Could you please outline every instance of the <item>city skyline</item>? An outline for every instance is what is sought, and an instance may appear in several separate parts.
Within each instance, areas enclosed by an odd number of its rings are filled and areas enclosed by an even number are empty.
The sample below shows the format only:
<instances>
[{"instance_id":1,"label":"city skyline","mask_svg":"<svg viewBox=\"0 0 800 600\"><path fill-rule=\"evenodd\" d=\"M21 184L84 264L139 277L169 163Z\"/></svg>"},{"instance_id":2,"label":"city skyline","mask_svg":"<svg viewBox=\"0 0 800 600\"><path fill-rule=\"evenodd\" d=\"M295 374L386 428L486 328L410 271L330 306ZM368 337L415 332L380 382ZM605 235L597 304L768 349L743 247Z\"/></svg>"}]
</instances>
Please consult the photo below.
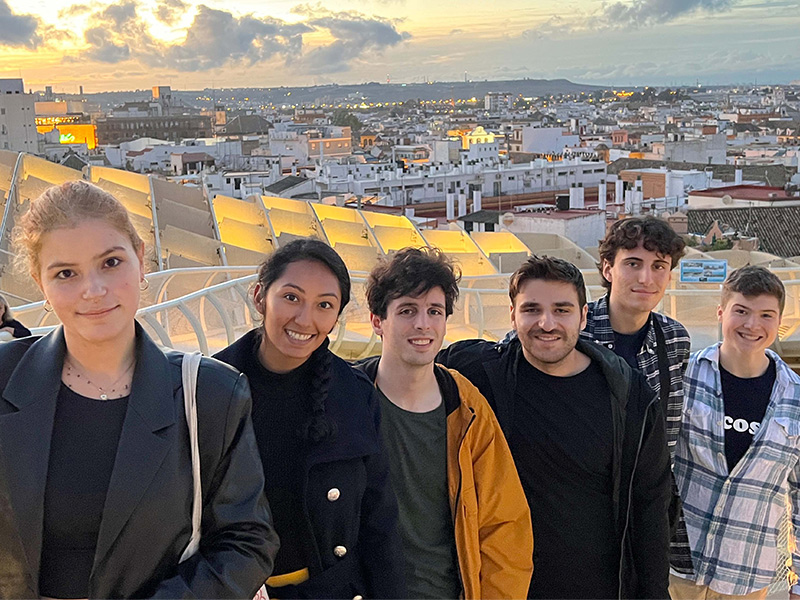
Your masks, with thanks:
<instances>
[{"instance_id":1,"label":"city skyline","mask_svg":"<svg viewBox=\"0 0 800 600\"><path fill-rule=\"evenodd\" d=\"M761 83L784 84L800 79L800 0L574 0L566 2L507 0L500 11L489 3L470 0L433 4L418 0L338 0L325 5L282 0L269 3L242 0L234 5L218 1L192 2L181 0L125 0L66 4L49 0L0 0L0 77L23 77L28 88L42 89L47 84L62 92L76 92L81 84L87 93L142 88L160 84L176 88L301 86L332 83L453 81L464 79L566 78L576 82L599 85L665 85Z\"/></svg>"}]
</instances>

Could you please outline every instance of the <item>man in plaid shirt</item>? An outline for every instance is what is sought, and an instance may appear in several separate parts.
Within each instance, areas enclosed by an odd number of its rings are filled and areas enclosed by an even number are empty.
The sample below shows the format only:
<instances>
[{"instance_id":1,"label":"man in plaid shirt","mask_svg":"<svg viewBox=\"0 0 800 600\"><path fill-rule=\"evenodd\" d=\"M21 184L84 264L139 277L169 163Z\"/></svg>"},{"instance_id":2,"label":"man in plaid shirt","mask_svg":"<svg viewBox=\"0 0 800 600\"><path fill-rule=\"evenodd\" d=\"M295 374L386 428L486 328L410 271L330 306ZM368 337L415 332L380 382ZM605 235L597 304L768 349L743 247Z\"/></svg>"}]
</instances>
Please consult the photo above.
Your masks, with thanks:
<instances>
[{"instance_id":1,"label":"man in plaid shirt","mask_svg":"<svg viewBox=\"0 0 800 600\"><path fill-rule=\"evenodd\" d=\"M748 267L734 271L724 284L718 314L724 340L692 356L685 378L686 401L673 470L681 494L695 574L679 577L671 575L670 592L673 599L719 598L725 595L764 599L774 579L785 576L787 548L777 544L783 528L797 530L800 525L800 461L800 378L769 347L777 337L785 300L785 290L778 277L763 267ZM795 545L790 541L785 545L794 550L795 570L800 561ZM796 599L800 586L793 586L790 596ZM793 541L793 530L785 537ZM791 572L790 581L798 580Z\"/></svg>"},{"instance_id":2,"label":"man in plaid shirt","mask_svg":"<svg viewBox=\"0 0 800 600\"><path fill-rule=\"evenodd\" d=\"M607 294L596 301L588 304L587 324L581 335L612 350L645 375L649 384L660 396L666 420L667 442L672 463L680 426L683 403L683 376L690 356L690 337L685 327L670 317L653 311L663 298L672 272L684 254L686 244L664 220L653 217L623 219L613 225L599 246L600 260L599 267ZM670 508L670 523L673 530L670 562L673 570L685 574L693 573L689 547L684 524L680 518L680 500L673 482L673 501Z\"/></svg>"}]
</instances>

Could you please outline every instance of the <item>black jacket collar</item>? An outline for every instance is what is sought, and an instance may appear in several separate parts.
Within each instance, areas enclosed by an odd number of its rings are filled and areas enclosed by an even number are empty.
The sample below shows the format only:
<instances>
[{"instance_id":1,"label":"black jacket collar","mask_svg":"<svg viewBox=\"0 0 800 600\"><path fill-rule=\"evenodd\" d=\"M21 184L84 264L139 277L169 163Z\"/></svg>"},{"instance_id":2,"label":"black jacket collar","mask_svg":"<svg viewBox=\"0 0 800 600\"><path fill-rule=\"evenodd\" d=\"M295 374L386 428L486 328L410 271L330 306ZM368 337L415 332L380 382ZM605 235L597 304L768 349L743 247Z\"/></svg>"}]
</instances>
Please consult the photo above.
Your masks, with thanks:
<instances>
[{"instance_id":1,"label":"black jacket collar","mask_svg":"<svg viewBox=\"0 0 800 600\"><path fill-rule=\"evenodd\" d=\"M50 445L66 347L62 326L33 343L16 365L3 392L3 398L18 410L0 416L0 444L6 457L14 457L14 469L6 469L9 496L20 533L24 531L23 540L31 574L38 574L41 549L44 496L49 460ZM100 560L108 552L159 468L172 440L161 432L176 423L176 409L173 397L177 384L172 378L167 357L136 323L136 363L130 397L112 473L97 545L96 559Z\"/></svg>"}]
</instances>

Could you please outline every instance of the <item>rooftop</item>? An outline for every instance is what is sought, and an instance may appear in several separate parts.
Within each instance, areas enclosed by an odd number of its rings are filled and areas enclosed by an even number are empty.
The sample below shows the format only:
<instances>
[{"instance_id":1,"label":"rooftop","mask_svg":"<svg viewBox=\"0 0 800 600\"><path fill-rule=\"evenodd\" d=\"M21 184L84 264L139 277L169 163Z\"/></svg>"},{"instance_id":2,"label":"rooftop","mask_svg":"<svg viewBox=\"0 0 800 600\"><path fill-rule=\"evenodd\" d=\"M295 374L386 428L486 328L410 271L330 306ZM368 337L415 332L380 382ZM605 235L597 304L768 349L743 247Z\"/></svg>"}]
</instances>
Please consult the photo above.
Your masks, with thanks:
<instances>
[{"instance_id":1,"label":"rooftop","mask_svg":"<svg viewBox=\"0 0 800 600\"><path fill-rule=\"evenodd\" d=\"M800 201L800 197L796 196L789 196L783 188L779 187L774 187L751 185L743 184L745 185L736 185L692 191L691 195L695 196L717 198L721 198L727 195L740 200L769 202L770 201L786 201L791 200Z\"/></svg>"}]
</instances>

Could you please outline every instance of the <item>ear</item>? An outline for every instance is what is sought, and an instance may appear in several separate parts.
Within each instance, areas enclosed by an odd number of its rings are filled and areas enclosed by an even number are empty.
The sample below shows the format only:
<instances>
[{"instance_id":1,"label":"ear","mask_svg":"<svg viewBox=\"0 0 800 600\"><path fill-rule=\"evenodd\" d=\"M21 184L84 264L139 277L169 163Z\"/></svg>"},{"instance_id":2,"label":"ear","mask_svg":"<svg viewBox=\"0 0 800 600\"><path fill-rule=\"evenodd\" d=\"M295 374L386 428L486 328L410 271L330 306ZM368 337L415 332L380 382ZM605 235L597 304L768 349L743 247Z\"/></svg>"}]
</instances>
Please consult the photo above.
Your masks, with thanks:
<instances>
[{"instance_id":1,"label":"ear","mask_svg":"<svg viewBox=\"0 0 800 600\"><path fill-rule=\"evenodd\" d=\"M603 258L602 265L602 272L603 276L608 282L613 283L612 278L611 272L613 265L607 260Z\"/></svg>"},{"instance_id":2,"label":"ear","mask_svg":"<svg viewBox=\"0 0 800 600\"><path fill-rule=\"evenodd\" d=\"M724 310L725 309L721 306L723 305L718 305L717 310L717 316L719 323L720 321L721 323Z\"/></svg>"},{"instance_id":3,"label":"ear","mask_svg":"<svg viewBox=\"0 0 800 600\"><path fill-rule=\"evenodd\" d=\"M588 304L584 304L582 311L580 323L580 331L583 331L587 324Z\"/></svg>"},{"instance_id":4,"label":"ear","mask_svg":"<svg viewBox=\"0 0 800 600\"><path fill-rule=\"evenodd\" d=\"M513 303L510 306L510 310L511 324L512 330L516 331L518 329L517 328L515 320L515 307Z\"/></svg>"},{"instance_id":5,"label":"ear","mask_svg":"<svg viewBox=\"0 0 800 600\"><path fill-rule=\"evenodd\" d=\"M382 325L383 320L382 318L370 312L370 322L375 333L377 335L381 337L383 336Z\"/></svg>"},{"instance_id":6,"label":"ear","mask_svg":"<svg viewBox=\"0 0 800 600\"><path fill-rule=\"evenodd\" d=\"M253 302L258 313L263 317L265 314L265 303L264 296L265 290L260 282L255 284L253 291Z\"/></svg>"}]
</instances>

